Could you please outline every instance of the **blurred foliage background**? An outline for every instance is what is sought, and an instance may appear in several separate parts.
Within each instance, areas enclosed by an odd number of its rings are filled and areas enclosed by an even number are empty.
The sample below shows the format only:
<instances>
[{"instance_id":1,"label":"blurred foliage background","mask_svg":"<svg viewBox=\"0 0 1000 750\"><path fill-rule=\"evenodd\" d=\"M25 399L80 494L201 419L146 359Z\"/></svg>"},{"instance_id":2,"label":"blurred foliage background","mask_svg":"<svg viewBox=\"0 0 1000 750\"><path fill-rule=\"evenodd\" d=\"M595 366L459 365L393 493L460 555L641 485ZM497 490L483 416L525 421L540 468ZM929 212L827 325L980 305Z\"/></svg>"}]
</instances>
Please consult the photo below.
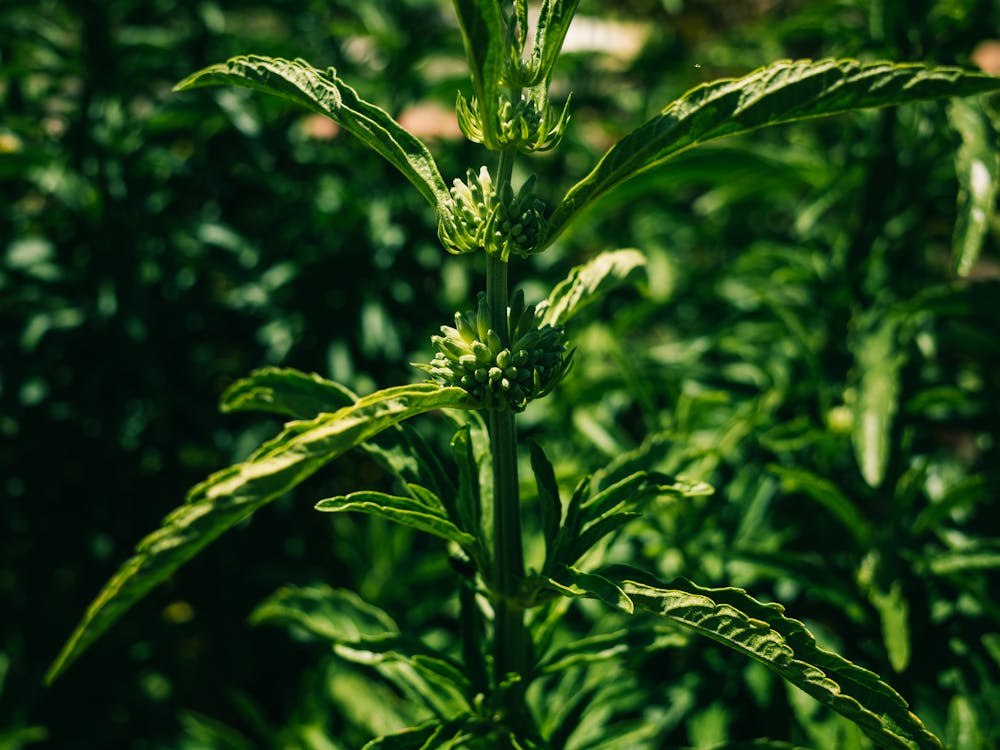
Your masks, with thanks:
<instances>
[{"instance_id":1,"label":"blurred foliage background","mask_svg":"<svg viewBox=\"0 0 1000 750\"><path fill-rule=\"evenodd\" d=\"M245 52L294 57L336 67L345 80L430 142L446 181L479 164L483 153L459 138L451 106L468 84L450 5L444 2L8 0L0 7L0 718L0 748L356 748L377 724L379 699L320 648L244 621L257 602L285 582L353 587L422 632L447 631L451 621L438 605L451 576L436 547L372 520L317 516L308 497L283 501L212 547L141 604L52 688L40 677L94 594L136 543L207 473L243 456L275 425L215 413L216 398L230 381L266 363L316 371L362 391L418 379L408 362L429 359L429 335L471 301L483 278L475 259L446 257L436 241L433 215L401 177L328 122L269 98L232 90L173 94L170 86L197 68ZM648 255L648 275L638 290L606 301L575 332L578 363L555 395L526 412L522 432L544 442L564 483L630 455L715 484L716 495L631 525L606 554L668 576L685 575L705 585L741 585L762 599L780 599L826 643L887 678L952 748L990 748L1000 743L1000 519L993 503L1000 480L1000 269L992 205L980 233L964 231L963 176L973 158L997 169L996 109L987 101L904 107L767 131L698 150L622 186L547 253L511 269L535 300L577 263L604 249L633 245ZM573 95L573 121L562 149L522 164L554 198L585 173L605 148L692 85L787 57L852 56L1000 68L1000 8L994 0L629 0L610 4L583 0L553 90ZM661 746L704 746L767 734L820 749L865 746L845 725L737 658L686 640L628 666L632 702L616 697L623 714L662 723ZM373 464L343 460L323 487L345 492L383 482ZM955 246L970 242L982 251L959 280L954 272ZM577 621L581 635L606 626L586 607Z\"/></svg>"}]
</instances>

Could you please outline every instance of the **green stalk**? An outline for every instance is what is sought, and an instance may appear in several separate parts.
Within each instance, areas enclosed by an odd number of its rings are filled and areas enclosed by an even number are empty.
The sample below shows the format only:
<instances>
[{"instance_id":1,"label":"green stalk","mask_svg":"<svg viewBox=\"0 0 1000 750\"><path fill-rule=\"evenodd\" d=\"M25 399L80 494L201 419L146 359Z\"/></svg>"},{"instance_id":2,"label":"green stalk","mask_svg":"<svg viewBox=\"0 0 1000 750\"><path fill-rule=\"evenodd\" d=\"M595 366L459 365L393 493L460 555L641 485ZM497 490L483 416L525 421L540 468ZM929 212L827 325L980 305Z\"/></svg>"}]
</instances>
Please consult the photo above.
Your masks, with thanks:
<instances>
[{"instance_id":1,"label":"green stalk","mask_svg":"<svg viewBox=\"0 0 1000 750\"><path fill-rule=\"evenodd\" d=\"M524 613L518 602L518 589L524 574L524 563L518 486L516 428L515 413L505 410L489 410L488 418L493 468L493 502L494 560L493 578L495 621L494 646L494 672L497 685L503 682L508 674L526 674L530 666L531 643L524 622ZM488 253L486 278L487 300L492 314L491 325L506 346L510 344L507 319L508 297L508 264L506 260ZM504 712L512 724L520 724L526 717L523 686L517 686L503 692ZM498 191L502 196L510 184L513 152L501 152L497 180Z\"/></svg>"}]
</instances>

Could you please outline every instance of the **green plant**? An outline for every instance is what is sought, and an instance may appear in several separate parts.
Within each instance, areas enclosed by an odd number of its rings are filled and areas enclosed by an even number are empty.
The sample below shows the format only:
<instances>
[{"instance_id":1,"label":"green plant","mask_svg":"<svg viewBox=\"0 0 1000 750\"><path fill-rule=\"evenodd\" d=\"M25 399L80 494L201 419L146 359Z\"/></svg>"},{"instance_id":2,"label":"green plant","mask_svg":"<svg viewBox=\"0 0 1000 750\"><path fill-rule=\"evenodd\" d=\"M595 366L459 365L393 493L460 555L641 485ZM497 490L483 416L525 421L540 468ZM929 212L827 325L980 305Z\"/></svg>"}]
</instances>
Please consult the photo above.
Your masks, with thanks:
<instances>
[{"instance_id":1,"label":"green plant","mask_svg":"<svg viewBox=\"0 0 1000 750\"><path fill-rule=\"evenodd\" d=\"M577 268L538 305L526 305L522 292L508 293L511 260L544 252L578 216L621 183L703 143L772 125L860 109L987 92L1000 88L999 80L953 68L846 60L779 62L737 79L717 81L689 91L619 142L550 210L527 178L515 188L515 157L556 147L568 124L569 101L559 110L549 102L549 83L577 3L543 3L532 43L528 43L528 3L455 0L473 80L474 98L458 97L458 120L466 136L497 155L494 169L471 170L449 190L426 146L342 81L333 70L321 71L300 60L243 56L198 72L178 88L231 83L275 94L330 117L396 166L437 212L440 241L450 253L483 256L486 281L475 308L461 313L432 340L438 352L423 368L435 382L388 388L360 397L334 382L288 369L263 369L227 389L222 409L266 411L294 419L243 462L210 476L141 544L97 598L49 673L53 679L137 600L224 532L351 449L365 452L395 477L397 494L363 490L318 501L322 512L359 512L428 533L447 542L454 590L438 593L442 607L453 614L457 636L432 638L401 629L389 614L348 591L319 587L285 588L256 609L254 620L288 625L332 644L339 659L360 666L371 683L393 686L381 710L403 731L388 731L366 745L371 748L470 747L657 747L677 717L645 711L650 688L628 677L628 664L675 647L677 625L749 657L854 723L862 734L885 747L936 747L940 744L894 690L872 673L821 647L803 624L735 587L707 588L680 577L667 583L622 562L609 543L613 533L646 513L697 502L712 490L703 482L651 470L647 450L624 453L599 471L562 483L544 449L529 443L535 517L522 516L516 416L565 377L573 354L567 342L581 308L638 276L644 260L635 250L608 251ZM864 478L876 486L885 472L885 446L858 443ZM408 419L444 409L439 435L424 436ZM584 600L596 600L632 618L609 628ZM887 315L888 338L908 320ZM877 360L867 369L877 373L879 347L859 347ZM883 391L892 371L865 390ZM802 474L785 473L784 480L808 484Z\"/></svg>"}]
</instances>

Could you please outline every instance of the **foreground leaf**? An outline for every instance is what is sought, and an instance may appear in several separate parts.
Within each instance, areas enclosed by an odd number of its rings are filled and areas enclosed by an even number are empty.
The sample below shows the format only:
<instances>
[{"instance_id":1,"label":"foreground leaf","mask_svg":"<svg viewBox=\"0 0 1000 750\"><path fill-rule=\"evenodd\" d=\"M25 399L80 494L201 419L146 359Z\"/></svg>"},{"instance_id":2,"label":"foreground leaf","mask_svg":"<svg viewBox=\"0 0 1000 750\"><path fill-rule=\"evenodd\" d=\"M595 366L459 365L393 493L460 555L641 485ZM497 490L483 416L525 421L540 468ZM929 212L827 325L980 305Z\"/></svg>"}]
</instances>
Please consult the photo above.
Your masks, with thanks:
<instances>
[{"instance_id":1,"label":"foreground leaf","mask_svg":"<svg viewBox=\"0 0 1000 750\"><path fill-rule=\"evenodd\" d=\"M687 149L712 140L768 126L866 108L896 105L914 101L971 95L1000 89L1000 78L964 71L956 68L880 62L866 64L853 60L825 60L817 61L781 61L755 71L741 78L715 81L692 89L608 150L590 173L570 189L549 220L546 244L551 243L581 211L613 187Z\"/></svg>"},{"instance_id":2,"label":"foreground leaf","mask_svg":"<svg viewBox=\"0 0 1000 750\"><path fill-rule=\"evenodd\" d=\"M365 397L352 405L311 420L289 423L280 434L263 445L246 461L218 472L191 490L186 503L167 516L162 527L140 542L133 557L126 561L95 599L46 676L50 683L134 603L231 527L248 517L255 511L290 490L331 460L401 421L421 413L442 408L469 408L468 398L464 390L423 384L385 389Z\"/></svg>"},{"instance_id":3,"label":"foreground leaf","mask_svg":"<svg viewBox=\"0 0 1000 750\"><path fill-rule=\"evenodd\" d=\"M898 750L940 750L942 744L909 710L903 698L875 674L819 647L812 635L801 622L784 616L782 606L758 602L741 589L731 588L715 589L703 588L683 579L675 580L668 589L641 572L622 568L613 568L602 572L603 577L613 581L631 601L636 609L654 613L760 662L790 683L853 722L863 733L882 747ZM608 602L607 596L594 595Z\"/></svg>"},{"instance_id":4,"label":"foreground leaf","mask_svg":"<svg viewBox=\"0 0 1000 750\"><path fill-rule=\"evenodd\" d=\"M345 387L314 374L307 374L294 369L269 367L256 370L247 377L234 382L223 394L220 400L220 407L223 412L246 411L261 411L298 419L309 419L320 413L335 411L356 401L356 396Z\"/></svg>"},{"instance_id":5,"label":"foreground leaf","mask_svg":"<svg viewBox=\"0 0 1000 750\"><path fill-rule=\"evenodd\" d=\"M399 636L398 626L384 611L366 602L353 592L322 585L310 587L285 586L271 595L254 610L249 619L252 624L266 624L298 627L317 638L335 643L359 644L374 640L392 639Z\"/></svg>"},{"instance_id":6,"label":"foreground leaf","mask_svg":"<svg viewBox=\"0 0 1000 750\"><path fill-rule=\"evenodd\" d=\"M328 117L380 154L408 178L430 204L435 207L448 198L448 190L432 156L426 146L382 109L360 98L355 90L343 82L332 67L325 72L312 67L305 61L250 55L234 57L223 63L210 66L187 77L174 88L179 91L212 85L237 85L282 97Z\"/></svg>"}]
</instances>

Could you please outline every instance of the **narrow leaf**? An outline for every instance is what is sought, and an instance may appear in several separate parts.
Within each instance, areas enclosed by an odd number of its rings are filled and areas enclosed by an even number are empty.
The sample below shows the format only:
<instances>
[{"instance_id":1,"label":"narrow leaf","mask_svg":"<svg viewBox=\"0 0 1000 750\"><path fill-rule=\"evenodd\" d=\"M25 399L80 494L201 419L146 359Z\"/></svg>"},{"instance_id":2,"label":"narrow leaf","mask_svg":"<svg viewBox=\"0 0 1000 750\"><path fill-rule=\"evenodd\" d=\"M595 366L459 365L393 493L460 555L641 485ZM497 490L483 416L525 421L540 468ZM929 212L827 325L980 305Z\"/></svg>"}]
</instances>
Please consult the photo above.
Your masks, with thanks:
<instances>
[{"instance_id":1,"label":"narrow leaf","mask_svg":"<svg viewBox=\"0 0 1000 750\"><path fill-rule=\"evenodd\" d=\"M869 524L853 503L834 482L816 475L804 469L771 464L767 467L769 472L777 476L781 482L782 491L786 494L801 493L817 502L830 513L832 517L845 528L858 543L865 544L869 533Z\"/></svg>"},{"instance_id":2,"label":"narrow leaf","mask_svg":"<svg viewBox=\"0 0 1000 750\"><path fill-rule=\"evenodd\" d=\"M317 638L334 643L344 643L357 644L399 636L398 626L384 611L366 602L352 591L333 589L327 586L302 587L286 586L271 595L254 610L249 619L252 624L266 624L298 627Z\"/></svg>"},{"instance_id":3,"label":"narrow leaf","mask_svg":"<svg viewBox=\"0 0 1000 750\"><path fill-rule=\"evenodd\" d=\"M333 413L321 415L314 420L289 423L280 434L260 447L248 460L218 472L191 490L186 504L176 509L164 521L163 526L140 542L133 557L126 561L95 599L46 675L50 683L134 603L222 534L260 508L290 490L333 459L397 423L421 413L442 408L470 408L465 390L422 384L381 390Z\"/></svg>"},{"instance_id":4,"label":"narrow leaf","mask_svg":"<svg viewBox=\"0 0 1000 750\"><path fill-rule=\"evenodd\" d=\"M560 526L562 511L562 506L553 468L541 447L532 440L529 444L531 464L537 487L542 527L547 553L551 552Z\"/></svg>"},{"instance_id":5,"label":"narrow leaf","mask_svg":"<svg viewBox=\"0 0 1000 750\"><path fill-rule=\"evenodd\" d=\"M884 480L891 450L891 431L899 400L901 371L907 356L898 342L902 318L899 314L878 310L867 316L874 322L851 340L851 348L856 360L857 395L854 405L854 419L852 439L856 459L862 475L870 487L879 487Z\"/></svg>"},{"instance_id":6,"label":"narrow leaf","mask_svg":"<svg viewBox=\"0 0 1000 750\"><path fill-rule=\"evenodd\" d=\"M993 216L1000 184L1000 153L997 146L998 135L979 101L972 99L951 101L948 112L951 125L960 135L962 143L956 154L956 173L959 183L958 214L953 241L954 269L957 276L964 277L970 273L979 255Z\"/></svg>"},{"instance_id":7,"label":"narrow leaf","mask_svg":"<svg viewBox=\"0 0 1000 750\"><path fill-rule=\"evenodd\" d=\"M250 375L235 382L223 392L219 406L223 412L246 411L261 411L298 419L309 419L320 413L335 411L356 401L356 397L349 390L334 382L323 378L316 374L308 374L289 368L268 367L254 371Z\"/></svg>"},{"instance_id":8,"label":"narrow leaf","mask_svg":"<svg viewBox=\"0 0 1000 750\"><path fill-rule=\"evenodd\" d=\"M634 611L633 603L630 598L619 584L600 574L582 571L570 566L561 566L555 575L538 581L541 585L570 598L594 598L602 601L614 608L622 610L630 614Z\"/></svg>"},{"instance_id":9,"label":"narrow leaf","mask_svg":"<svg viewBox=\"0 0 1000 750\"><path fill-rule=\"evenodd\" d=\"M494 0L454 0L454 5L459 21L466 53L471 73L486 141L485 146L492 149L497 148L494 135L499 105L499 86L504 64L504 27L499 3Z\"/></svg>"},{"instance_id":10,"label":"narrow leaf","mask_svg":"<svg viewBox=\"0 0 1000 750\"><path fill-rule=\"evenodd\" d=\"M882 747L898 750L940 750L942 744L909 710L903 698L875 674L819 647L813 636L801 622L784 616L781 605L761 603L739 588L705 589L683 579L675 580L668 589L641 572L616 567L602 574L617 584L638 609L657 614L762 663L790 683L853 722L863 733Z\"/></svg>"},{"instance_id":11,"label":"narrow leaf","mask_svg":"<svg viewBox=\"0 0 1000 750\"><path fill-rule=\"evenodd\" d=\"M445 517L443 513L437 514L425 505L410 498L389 495L384 493L371 491L361 491L348 495L320 500L315 506L318 511L331 512L356 511L384 518L459 544L464 547L469 548L475 544L475 537L461 530Z\"/></svg>"},{"instance_id":12,"label":"narrow leaf","mask_svg":"<svg viewBox=\"0 0 1000 750\"><path fill-rule=\"evenodd\" d=\"M542 315L542 324L563 325L584 307L611 291L629 282L634 282L645 269L645 257L635 248L603 252L584 264L573 268L565 279L555 286L546 301L539 305L539 311Z\"/></svg>"},{"instance_id":13,"label":"narrow leaf","mask_svg":"<svg viewBox=\"0 0 1000 750\"><path fill-rule=\"evenodd\" d=\"M409 179L431 205L435 207L448 198L448 190L428 149L418 138L407 131L385 111L359 97L356 91L341 80L332 67L323 72L303 61L250 55L234 57L223 63L207 67L186 78L174 87L177 91L212 85L238 85L282 97L329 117L381 155Z\"/></svg>"},{"instance_id":14,"label":"narrow leaf","mask_svg":"<svg viewBox=\"0 0 1000 750\"><path fill-rule=\"evenodd\" d=\"M897 673L904 672L910 661L909 603L903 594L900 582L896 580L886 592L874 588L868 596L878 612L881 621L883 637L890 663Z\"/></svg>"},{"instance_id":15,"label":"narrow leaf","mask_svg":"<svg viewBox=\"0 0 1000 750\"><path fill-rule=\"evenodd\" d=\"M725 79L702 85L683 95L607 151L590 174L571 187L549 220L547 243L551 243L580 212L607 191L631 177L697 145L726 136L753 131L757 128L866 108L896 105L908 102L980 94L1000 88L1000 78L964 71L956 68L880 62L864 63L853 60L823 60L819 61L781 61L755 71L739 79Z\"/></svg>"}]
</instances>

